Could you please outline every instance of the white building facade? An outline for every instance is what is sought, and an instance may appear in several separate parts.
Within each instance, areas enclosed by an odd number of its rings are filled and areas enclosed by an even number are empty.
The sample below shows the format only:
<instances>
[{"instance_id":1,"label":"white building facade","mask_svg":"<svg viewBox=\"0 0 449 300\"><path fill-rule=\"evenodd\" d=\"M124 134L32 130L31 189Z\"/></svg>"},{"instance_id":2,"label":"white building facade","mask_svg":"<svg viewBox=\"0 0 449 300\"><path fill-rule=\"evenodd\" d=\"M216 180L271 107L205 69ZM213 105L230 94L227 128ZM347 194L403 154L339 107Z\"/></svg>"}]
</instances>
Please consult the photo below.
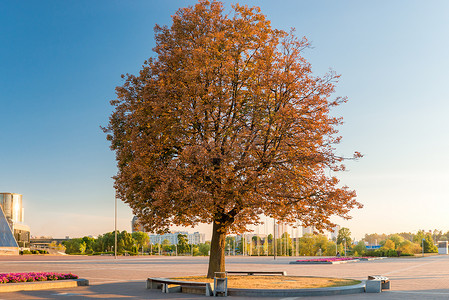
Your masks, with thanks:
<instances>
[{"instance_id":1,"label":"white building facade","mask_svg":"<svg viewBox=\"0 0 449 300\"><path fill-rule=\"evenodd\" d=\"M196 232L192 233L184 232L180 231L180 232L167 233L162 235L156 234L148 234L150 239L150 244L154 245L157 244L161 244L166 240L168 241L169 245L171 245L178 244L178 236L181 234L186 235L188 240L188 244L198 244L205 243L205 234L203 233Z\"/></svg>"}]
</instances>

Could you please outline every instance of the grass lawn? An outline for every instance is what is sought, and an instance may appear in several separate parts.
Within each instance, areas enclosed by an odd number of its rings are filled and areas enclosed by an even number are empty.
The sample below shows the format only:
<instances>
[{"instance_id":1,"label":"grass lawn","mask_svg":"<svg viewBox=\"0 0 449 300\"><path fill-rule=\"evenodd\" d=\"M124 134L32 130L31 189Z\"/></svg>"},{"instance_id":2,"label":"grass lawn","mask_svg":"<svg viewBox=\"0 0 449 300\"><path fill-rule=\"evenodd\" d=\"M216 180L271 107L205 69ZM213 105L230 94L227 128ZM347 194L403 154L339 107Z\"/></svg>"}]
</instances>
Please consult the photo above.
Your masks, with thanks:
<instances>
[{"instance_id":1,"label":"grass lawn","mask_svg":"<svg viewBox=\"0 0 449 300\"><path fill-rule=\"evenodd\" d=\"M313 288L332 287L345 286L359 284L360 281L350 279L330 278L314 277L292 276L228 276L228 288L256 289L298 289ZM191 277L177 277L172 279L180 280L202 282L208 282L213 283L213 279L206 278L205 276L195 276Z\"/></svg>"}]
</instances>

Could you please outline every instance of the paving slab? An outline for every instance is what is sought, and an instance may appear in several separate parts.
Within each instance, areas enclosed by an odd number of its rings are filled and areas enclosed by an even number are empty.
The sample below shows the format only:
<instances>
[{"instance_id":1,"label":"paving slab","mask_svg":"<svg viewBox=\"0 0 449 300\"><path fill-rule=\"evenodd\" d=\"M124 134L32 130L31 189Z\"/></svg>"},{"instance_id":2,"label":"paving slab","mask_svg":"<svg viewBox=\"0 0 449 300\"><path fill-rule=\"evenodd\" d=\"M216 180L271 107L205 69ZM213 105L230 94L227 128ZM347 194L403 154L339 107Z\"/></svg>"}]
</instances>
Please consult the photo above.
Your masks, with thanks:
<instances>
[{"instance_id":1,"label":"paving slab","mask_svg":"<svg viewBox=\"0 0 449 300\"><path fill-rule=\"evenodd\" d=\"M194 275L204 275L207 271L208 261L207 257L120 257L116 260L112 257L72 256L23 256L11 257L0 257L1 272L37 272L41 271L62 273L71 272L81 277L89 280L90 286L46 291L29 291L6 293L0 294L0 299L205 299L203 295L169 294L163 294L159 291L146 290L145 281L147 277L168 277ZM365 280L368 275L384 275L390 278L392 282L392 290L376 294L363 294L336 296L330 298L335 299L449 299L449 256L445 255L432 256L420 258L394 258L372 261L362 261L356 264L322 265L292 265L288 262L304 257L279 257L275 260L271 257L226 257L227 270L242 271L240 270L287 271L287 275L308 276L337 277ZM321 297L288 297L264 298L268 300L275 299L291 300L314 299L331 299L327 296ZM231 299L255 299L246 297L227 297Z\"/></svg>"}]
</instances>

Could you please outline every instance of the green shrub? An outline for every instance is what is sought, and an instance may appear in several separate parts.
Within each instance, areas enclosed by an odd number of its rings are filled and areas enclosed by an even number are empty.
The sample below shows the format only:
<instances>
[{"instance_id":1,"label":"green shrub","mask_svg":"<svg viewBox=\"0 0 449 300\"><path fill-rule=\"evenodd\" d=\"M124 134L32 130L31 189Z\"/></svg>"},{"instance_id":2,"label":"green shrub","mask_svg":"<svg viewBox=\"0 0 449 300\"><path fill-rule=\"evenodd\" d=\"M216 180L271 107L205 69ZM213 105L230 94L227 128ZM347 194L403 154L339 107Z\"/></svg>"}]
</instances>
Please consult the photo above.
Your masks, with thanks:
<instances>
[{"instance_id":1,"label":"green shrub","mask_svg":"<svg viewBox=\"0 0 449 300\"><path fill-rule=\"evenodd\" d=\"M387 250L385 254L386 254L387 257L398 257L398 252L396 250L392 249L388 250Z\"/></svg>"},{"instance_id":2,"label":"green shrub","mask_svg":"<svg viewBox=\"0 0 449 300\"><path fill-rule=\"evenodd\" d=\"M369 250L366 252L366 256L381 257L398 257L401 253L395 250L391 249L387 250L383 249L377 249L375 250Z\"/></svg>"},{"instance_id":3,"label":"green shrub","mask_svg":"<svg viewBox=\"0 0 449 300\"><path fill-rule=\"evenodd\" d=\"M114 255L114 252L110 251L105 251L107 252L93 252L92 255Z\"/></svg>"},{"instance_id":4,"label":"green shrub","mask_svg":"<svg viewBox=\"0 0 449 300\"><path fill-rule=\"evenodd\" d=\"M118 253L118 255L127 256L134 256L138 255L137 252L127 251L122 252Z\"/></svg>"},{"instance_id":5,"label":"green shrub","mask_svg":"<svg viewBox=\"0 0 449 300\"><path fill-rule=\"evenodd\" d=\"M383 256L383 251L379 250L367 250L366 252L366 256L380 257Z\"/></svg>"},{"instance_id":6,"label":"green shrub","mask_svg":"<svg viewBox=\"0 0 449 300\"><path fill-rule=\"evenodd\" d=\"M354 255L354 256L365 256L367 251L366 246L364 241L360 241L353 247ZM356 254L357 252L357 255Z\"/></svg>"}]
</instances>

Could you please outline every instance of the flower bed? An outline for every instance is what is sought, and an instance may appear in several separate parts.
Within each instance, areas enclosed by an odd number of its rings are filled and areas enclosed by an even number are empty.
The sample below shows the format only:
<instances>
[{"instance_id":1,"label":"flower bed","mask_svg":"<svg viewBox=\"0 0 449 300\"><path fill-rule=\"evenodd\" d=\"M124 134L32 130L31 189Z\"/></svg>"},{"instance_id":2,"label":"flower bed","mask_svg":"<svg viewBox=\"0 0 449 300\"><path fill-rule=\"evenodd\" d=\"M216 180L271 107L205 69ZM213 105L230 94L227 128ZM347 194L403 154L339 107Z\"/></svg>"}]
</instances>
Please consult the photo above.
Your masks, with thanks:
<instances>
[{"instance_id":1,"label":"flower bed","mask_svg":"<svg viewBox=\"0 0 449 300\"><path fill-rule=\"evenodd\" d=\"M367 261L379 259L383 259L385 257L328 257L324 258L318 258L292 261L290 264L338 264L352 262Z\"/></svg>"},{"instance_id":2,"label":"flower bed","mask_svg":"<svg viewBox=\"0 0 449 300\"><path fill-rule=\"evenodd\" d=\"M329 257L325 258L319 258L313 259L299 260L290 262L290 264L338 264L352 262L358 262L361 260L368 260L368 257Z\"/></svg>"},{"instance_id":3,"label":"flower bed","mask_svg":"<svg viewBox=\"0 0 449 300\"><path fill-rule=\"evenodd\" d=\"M303 260L298 260L295 262L336 262L347 261L351 260L360 259L357 257L332 257L328 258L311 259Z\"/></svg>"},{"instance_id":4,"label":"flower bed","mask_svg":"<svg viewBox=\"0 0 449 300\"><path fill-rule=\"evenodd\" d=\"M0 283L14 283L25 282L48 281L63 280L70 279L78 279L78 276L71 273L66 274L49 272L29 272L27 273L0 273Z\"/></svg>"}]
</instances>

